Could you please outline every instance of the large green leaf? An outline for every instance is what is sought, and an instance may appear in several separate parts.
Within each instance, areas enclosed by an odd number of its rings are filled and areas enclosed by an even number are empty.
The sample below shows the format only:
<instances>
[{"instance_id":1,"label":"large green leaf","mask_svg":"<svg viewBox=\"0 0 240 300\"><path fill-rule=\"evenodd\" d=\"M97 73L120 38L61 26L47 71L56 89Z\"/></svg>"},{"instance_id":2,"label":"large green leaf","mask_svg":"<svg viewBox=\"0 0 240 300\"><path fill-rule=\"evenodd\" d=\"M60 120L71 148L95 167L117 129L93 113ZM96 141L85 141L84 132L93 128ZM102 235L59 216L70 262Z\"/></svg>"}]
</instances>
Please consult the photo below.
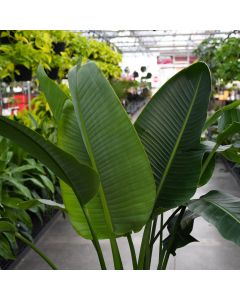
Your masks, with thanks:
<instances>
[{"instance_id":1,"label":"large green leaf","mask_svg":"<svg viewBox=\"0 0 240 300\"><path fill-rule=\"evenodd\" d=\"M239 165L240 163L240 149L238 148L232 147L230 148L220 154L227 159L227 160L238 163Z\"/></svg>"},{"instance_id":2,"label":"large green leaf","mask_svg":"<svg viewBox=\"0 0 240 300\"><path fill-rule=\"evenodd\" d=\"M240 123L240 110L236 108L230 110L224 111L223 115L221 116L218 122L218 131L221 132L227 127L233 123L236 122Z\"/></svg>"},{"instance_id":3,"label":"large green leaf","mask_svg":"<svg viewBox=\"0 0 240 300\"><path fill-rule=\"evenodd\" d=\"M215 167L216 159L216 155L217 154L213 155L208 164L206 168L201 174L198 184L198 187L200 187L206 184L211 178L213 174ZM205 153L202 160L202 164L203 166L205 162L209 155L208 153Z\"/></svg>"},{"instance_id":4,"label":"large green leaf","mask_svg":"<svg viewBox=\"0 0 240 300\"><path fill-rule=\"evenodd\" d=\"M216 153L224 156L224 153L229 153L230 148L231 150L232 145L217 146L215 142L209 141L203 141L200 146L203 150L205 152L202 161L202 165L204 165L204 164L208 158L209 155L211 155L211 152L215 150L214 155L212 155L210 161L209 161L204 171L202 168L201 176L198 183L198 187L205 185L210 179L211 178L215 167L216 157ZM215 147L217 147L216 152L215 149Z\"/></svg>"},{"instance_id":5,"label":"large green leaf","mask_svg":"<svg viewBox=\"0 0 240 300\"><path fill-rule=\"evenodd\" d=\"M215 226L223 237L234 242L240 246L240 199L234 196L217 191L211 191L199 199L191 201L188 205L189 209L193 212L203 217L207 221Z\"/></svg>"},{"instance_id":6,"label":"large green leaf","mask_svg":"<svg viewBox=\"0 0 240 300\"><path fill-rule=\"evenodd\" d=\"M54 81L49 78L41 65L39 65L37 71L37 77L39 81L40 85L40 88L44 93L46 97L54 117L58 122L60 119L63 107L65 101L68 97L59 87Z\"/></svg>"},{"instance_id":7,"label":"large green leaf","mask_svg":"<svg viewBox=\"0 0 240 300\"><path fill-rule=\"evenodd\" d=\"M236 101L235 101L232 103L227 105L222 108L221 108L215 112L212 116L208 118L203 127L202 131L204 131L208 128L215 123L216 123L219 118L220 117L225 113L223 112L229 111L239 106L240 104L240 100Z\"/></svg>"},{"instance_id":8,"label":"large green leaf","mask_svg":"<svg viewBox=\"0 0 240 300\"><path fill-rule=\"evenodd\" d=\"M87 152L82 139L81 134L76 118L72 102L68 100L64 108L61 121L59 122L58 131L58 146L75 157L76 159L80 159L85 162L89 164L90 162ZM68 213L70 221L76 231L82 236L86 238L91 239L91 234L86 220L84 214L74 193L72 189L66 184L62 181L60 181L61 189L61 193L63 198L64 204ZM92 226L98 237L100 239L109 237L108 229L107 228L101 203L98 195L96 195L86 206Z\"/></svg>"},{"instance_id":9,"label":"large green leaf","mask_svg":"<svg viewBox=\"0 0 240 300\"><path fill-rule=\"evenodd\" d=\"M235 134L239 134L240 132L240 123L236 122L233 122L233 123L226 127L222 132L218 134L217 139L217 141L216 141L218 145L222 145L220 144L224 142L224 141L230 137L231 137Z\"/></svg>"},{"instance_id":10,"label":"large green leaf","mask_svg":"<svg viewBox=\"0 0 240 300\"><path fill-rule=\"evenodd\" d=\"M133 230L138 231L145 224L149 217L153 207L155 196L155 185L148 158L131 122L128 116L110 85L101 72L94 63L88 63L80 68L77 66L71 69L69 73L69 83L74 105L77 120L80 130L74 125L72 131L77 136L81 132L83 139L73 140L69 138L70 146L66 141L61 143L64 148L67 147L75 157L79 157L82 160L90 161L93 167L99 174L101 183L98 196L91 200L87 206L89 216L93 223L93 226L98 236L107 238L114 234L120 235ZM67 138L66 132L62 132L62 139ZM76 201L74 202L72 198L72 205L76 205ZM69 211L66 201L65 202L66 209ZM61 127L65 130L64 126Z\"/></svg>"},{"instance_id":11,"label":"large green leaf","mask_svg":"<svg viewBox=\"0 0 240 300\"><path fill-rule=\"evenodd\" d=\"M170 79L154 96L142 112L136 122L135 126L151 162L157 188L157 201L154 209L165 208L169 209L184 203L195 193L200 174L203 151L200 147L200 136L206 115L211 87L211 83L209 70L206 64L199 62L183 70Z\"/></svg>"},{"instance_id":12,"label":"large green leaf","mask_svg":"<svg viewBox=\"0 0 240 300\"><path fill-rule=\"evenodd\" d=\"M15 122L3 117L0 117L0 134L12 140L42 162L60 178L72 187L82 206L89 201L97 192L99 184L99 179L97 173L87 165L80 162L71 155L65 152L46 140L37 133L19 123Z\"/></svg>"}]
</instances>

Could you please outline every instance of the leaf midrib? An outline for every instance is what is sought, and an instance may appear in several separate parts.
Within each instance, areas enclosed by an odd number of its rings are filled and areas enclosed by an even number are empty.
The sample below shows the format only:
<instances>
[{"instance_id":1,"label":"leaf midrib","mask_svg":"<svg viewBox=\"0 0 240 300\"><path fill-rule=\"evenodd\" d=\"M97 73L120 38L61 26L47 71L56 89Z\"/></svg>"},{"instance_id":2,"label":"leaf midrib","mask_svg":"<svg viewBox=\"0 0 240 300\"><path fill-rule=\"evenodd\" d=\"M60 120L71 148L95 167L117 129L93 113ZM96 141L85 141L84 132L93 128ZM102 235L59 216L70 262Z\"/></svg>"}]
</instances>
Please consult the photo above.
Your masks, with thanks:
<instances>
[{"instance_id":1,"label":"leaf midrib","mask_svg":"<svg viewBox=\"0 0 240 300\"><path fill-rule=\"evenodd\" d=\"M223 207L215 202L205 199L204 200L204 201L210 203L208 204L212 204L212 205L217 207L223 211L228 215L234 219L238 224L240 224L240 220L239 220L227 210Z\"/></svg>"},{"instance_id":2,"label":"leaf midrib","mask_svg":"<svg viewBox=\"0 0 240 300\"><path fill-rule=\"evenodd\" d=\"M202 74L201 74L198 81L195 93L193 97L192 102L188 110L187 116L181 129L175 145L172 152L167 165L164 172L161 180L157 190L157 195L156 199L158 198L165 181L171 166L174 159L183 134L185 130L190 116L192 111L193 106L194 106L197 95L199 89L200 81L201 83Z\"/></svg>"},{"instance_id":3,"label":"leaf midrib","mask_svg":"<svg viewBox=\"0 0 240 300\"><path fill-rule=\"evenodd\" d=\"M77 116L77 120L79 124L80 130L82 134L83 140L91 162L93 169L99 174L93 151L88 136L83 116L81 111L78 107L78 104L76 103L77 110L79 115L79 119ZM114 232L112 220L108 207L106 198L104 190L102 185L101 178L100 179L99 190L99 194L103 210L106 223L106 224L110 231L110 234ZM76 70L76 79L75 90L75 94L78 99L78 90L77 86L78 80L78 70ZM93 79L93 76L90 74L90 78ZM98 84L95 84L96 88L98 88ZM90 73L87 69L86 71Z\"/></svg>"}]
</instances>

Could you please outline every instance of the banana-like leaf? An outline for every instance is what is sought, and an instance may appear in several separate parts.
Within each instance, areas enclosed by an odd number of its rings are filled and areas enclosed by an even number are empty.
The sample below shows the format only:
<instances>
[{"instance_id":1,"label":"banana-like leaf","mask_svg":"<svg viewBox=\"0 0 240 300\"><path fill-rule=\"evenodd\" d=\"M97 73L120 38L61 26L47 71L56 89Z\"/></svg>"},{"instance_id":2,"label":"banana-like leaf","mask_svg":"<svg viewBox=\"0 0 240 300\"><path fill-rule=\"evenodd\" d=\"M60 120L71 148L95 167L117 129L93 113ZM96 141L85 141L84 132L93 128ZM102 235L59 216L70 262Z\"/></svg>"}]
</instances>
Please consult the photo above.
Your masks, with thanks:
<instances>
[{"instance_id":1,"label":"banana-like leaf","mask_svg":"<svg viewBox=\"0 0 240 300\"><path fill-rule=\"evenodd\" d=\"M44 93L46 97L49 104L51 110L56 121L59 121L61 117L63 106L65 102L65 101L68 97L59 87L54 81L49 78L41 65L39 65L37 71L37 77L39 81L40 87L40 91L41 89Z\"/></svg>"},{"instance_id":2,"label":"banana-like leaf","mask_svg":"<svg viewBox=\"0 0 240 300\"><path fill-rule=\"evenodd\" d=\"M228 138L232 136L237 133L240 133L240 123L236 122L234 122L228 126L227 127L227 128L222 131L222 132L218 134L217 139L216 141L218 145L222 145L220 144L222 143Z\"/></svg>"},{"instance_id":3,"label":"banana-like leaf","mask_svg":"<svg viewBox=\"0 0 240 300\"><path fill-rule=\"evenodd\" d=\"M203 127L202 131L204 131L218 120L220 116L221 116L225 113L223 112L229 111L239 106L240 104L240 100L236 101L234 101L234 102L228 105L221 108L217 111L210 117L208 118Z\"/></svg>"},{"instance_id":4,"label":"banana-like leaf","mask_svg":"<svg viewBox=\"0 0 240 300\"><path fill-rule=\"evenodd\" d=\"M193 212L203 217L207 221L215 226L224 238L232 241L238 245L240 245L240 199L234 196L217 191L211 191L199 199L191 201L188 205L188 208Z\"/></svg>"},{"instance_id":5,"label":"banana-like leaf","mask_svg":"<svg viewBox=\"0 0 240 300\"><path fill-rule=\"evenodd\" d=\"M240 164L240 149L238 148L232 147L230 148L225 151L220 154L228 160L239 164Z\"/></svg>"},{"instance_id":6,"label":"banana-like leaf","mask_svg":"<svg viewBox=\"0 0 240 300\"><path fill-rule=\"evenodd\" d=\"M90 160L85 147L82 139L80 130L77 122L76 117L74 110L73 103L68 100L63 110L62 118L59 123L58 130L58 146L75 157L76 159L80 159L86 163L90 164ZM70 186L66 185L61 179L60 183L61 187L61 193L63 198L64 204L68 213L69 218L72 225L79 235L83 236L84 238L91 239L91 234L86 220L84 214L74 193ZM100 200L97 194L93 199L87 203L86 208L89 214L89 217L94 230L99 239L109 238L109 234Z\"/></svg>"},{"instance_id":7,"label":"banana-like leaf","mask_svg":"<svg viewBox=\"0 0 240 300\"><path fill-rule=\"evenodd\" d=\"M212 151L216 145L216 143L212 141L205 141L201 142L200 147L205 151L203 152L208 153ZM226 145L221 145L217 147L216 152L219 153L224 152L231 148L233 146L230 144Z\"/></svg>"},{"instance_id":8,"label":"banana-like leaf","mask_svg":"<svg viewBox=\"0 0 240 300\"><path fill-rule=\"evenodd\" d=\"M216 155L217 154L213 155L206 168L202 173L201 175L198 183L198 187L200 187L206 184L211 178L213 174L215 167L216 159ZM209 154L207 153L205 153L203 157L202 164L203 165L207 158Z\"/></svg>"},{"instance_id":9,"label":"banana-like leaf","mask_svg":"<svg viewBox=\"0 0 240 300\"><path fill-rule=\"evenodd\" d=\"M86 204L97 192L99 185L99 179L97 173L90 167L78 161L71 155L65 152L46 140L37 133L19 123L15 122L3 117L0 117L0 134L10 139L43 163L59 177L72 187L78 199L82 205Z\"/></svg>"},{"instance_id":10,"label":"banana-like leaf","mask_svg":"<svg viewBox=\"0 0 240 300\"><path fill-rule=\"evenodd\" d=\"M204 185L211 179L215 166L216 158L216 154L221 154L219 155L226 156L223 154L227 153L231 153L229 151L231 150L232 146L231 144L229 145L218 146L214 154L211 158L206 168L202 173L198 183L198 187L200 187ZM205 152L202 161L202 165L203 165L210 154L211 150L212 152L215 146L216 148L216 143L211 141L204 141L203 143L202 141L200 146L203 150Z\"/></svg>"},{"instance_id":11,"label":"banana-like leaf","mask_svg":"<svg viewBox=\"0 0 240 300\"><path fill-rule=\"evenodd\" d=\"M222 116L220 118L218 122L218 131L221 132L230 125L235 122L236 122L240 123L240 110L236 108L234 109L228 110L224 112Z\"/></svg>"},{"instance_id":12,"label":"banana-like leaf","mask_svg":"<svg viewBox=\"0 0 240 300\"><path fill-rule=\"evenodd\" d=\"M201 164L203 152L200 146L200 137L202 128L205 121L211 87L211 83L209 70L206 64L200 62L194 64L178 73L167 82L154 96L144 109L135 123L135 127L139 135L149 157L155 178L157 189L157 201L155 207L156 212L160 208L165 208L169 209L181 205L190 199L195 192L198 182L201 169Z\"/></svg>"},{"instance_id":13,"label":"banana-like leaf","mask_svg":"<svg viewBox=\"0 0 240 300\"><path fill-rule=\"evenodd\" d=\"M100 181L100 186L98 196L91 200L87 206L88 213L95 229L97 236L108 238L114 234L119 235L124 234L133 230L138 231L144 226L150 215L152 210L156 194L156 190L150 164L146 154L138 136L128 116L109 83L94 63L90 62L81 67L77 66L71 69L68 76L77 122L83 139L71 140L71 145L65 146L77 155L81 155L81 160L90 161L94 169L99 173ZM79 135L75 127L71 130ZM101 232L97 230L101 226L102 228ZM69 210L65 201L66 210ZM66 136L65 132L62 136Z\"/></svg>"}]
</instances>

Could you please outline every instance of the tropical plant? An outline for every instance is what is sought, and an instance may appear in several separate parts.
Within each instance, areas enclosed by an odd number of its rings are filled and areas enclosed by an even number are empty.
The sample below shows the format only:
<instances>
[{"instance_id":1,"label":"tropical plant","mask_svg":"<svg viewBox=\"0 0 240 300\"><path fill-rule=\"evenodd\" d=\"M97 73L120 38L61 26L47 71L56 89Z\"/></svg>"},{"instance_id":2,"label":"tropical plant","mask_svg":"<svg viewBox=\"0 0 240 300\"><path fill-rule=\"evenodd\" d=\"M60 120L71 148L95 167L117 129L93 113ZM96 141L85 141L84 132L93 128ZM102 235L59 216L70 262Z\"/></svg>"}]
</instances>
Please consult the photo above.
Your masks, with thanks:
<instances>
[{"instance_id":1,"label":"tropical plant","mask_svg":"<svg viewBox=\"0 0 240 300\"><path fill-rule=\"evenodd\" d=\"M46 31L36 30L16 30L14 31L6 30L0 32L0 79L11 81L18 76L21 70L19 70L19 65L23 66L28 69L33 71L33 78L35 75L35 71L39 63L48 71L49 75L54 74L52 78L56 79L55 75L60 79L64 78L69 69L78 62L81 57L83 62L87 61L88 57L92 57L104 73L107 78L119 77L121 73L121 70L118 64L121 60L121 54L117 52L105 43L99 42L95 40L89 40L85 37L81 36L81 33L77 32L58 30L50 30ZM56 47L60 44L64 44L63 48L57 51Z\"/></svg>"},{"instance_id":2,"label":"tropical plant","mask_svg":"<svg viewBox=\"0 0 240 300\"><path fill-rule=\"evenodd\" d=\"M209 145L199 142L206 117L211 85L209 68L200 61L181 71L173 77L157 92L146 106L133 126L111 86L101 72L92 61L82 66L78 65L71 69L68 76L72 99L62 91L56 83L49 79L40 65L37 71L41 89L45 94L54 117L58 125L58 146L53 145L35 132L14 121L0 116L0 134L11 139L42 162L60 178L62 195L66 211L74 228L79 235L92 241L97 252L101 268L107 269L99 242L100 239L110 239L115 269L123 269L120 253L117 242L118 237L126 237L129 243L134 269L150 269L154 244L159 240L159 256L158 269L165 269L170 255L174 255L177 248L182 247L196 240L190 235L197 213L214 225L225 238L240 244L239 226L240 222L240 200L234 196L216 191L212 191L198 199L191 200L204 174L206 183L210 177L206 173L211 158L216 152L221 150L221 143L225 138L239 131L240 124L235 122L227 126L218 137L217 142ZM144 230L138 260L137 258L131 236L134 232L140 231L144 226ZM170 234L163 240L163 232L167 228ZM166 211L171 213L164 223L164 215ZM160 219L160 230L156 232L158 219ZM205 153L209 154L205 159Z\"/></svg>"},{"instance_id":3,"label":"tropical plant","mask_svg":"<svg viewBox=\"0 0 240 300\"><path fill-rule=\"evenodd\" d=\"M200 60L202 60L206 62L211 70L214 90L218 90L218 89L235 80L239 80L240 73L239 58L240 58L239 54L240 40L238 36L231 36L239 32L238 31L234 31L229 33L229 34L225 39L219 38L210 37L202 41L194 52Z\"/></svg>"},{"instance_id":4,"label":"tropical plant","mask_svg":"<svg viewBox=\"0 0 240 300\"><path fill-rule=\"evenodd\" d=\"M45 166L31 157L21 149L5 138L0 137L0 221L6 221L12 225L9 226L16 228L16 232L31 241L32 227L32 221L31 216L36 215L41 223L42 221L42 216L47 213L47 208L43 203L46 201L40 199L54 199L56 191L55 189L56 181L55 175L48 170ZM15 259L18 250L18 246L14 235L9 232L4 232L0 229L0 257L4 259Z\"/></svg>"},{"instance_id":5,"label":"tropical plant","mask_svg":"<svg viewBox=\"0 0 240 300\"><path fill-rule=\"evenodd\" d=\"M128 91L131 88L136 88L140 85L139 84L136 80L132 81L133 80L119 79L115 78L110 81L112 87L120 100L122 100L127 99Z\"/></svg>"},{"instance_id":6,"label":"tropical plant","mask_svg":"<svg viewBox=\"0 0 240 300\"><path fill-rule=\"evenodd\" d=\"M238 107L240 104L240 99L219 109L212 115L208 119L205 124L203 128L203 133L206 133L207 141L205 137L202 138L203 142L201 143L209 149L205 152L204 160L208 159L209 162L206 168L200 181L200 185L205 184L205 180L210 178L213 172L215 166L216 158L221 157L228 161L238 164L240 164L240 137L238 129L238 124L240 124L240 111Z\"/></svg>"}]
</instances>

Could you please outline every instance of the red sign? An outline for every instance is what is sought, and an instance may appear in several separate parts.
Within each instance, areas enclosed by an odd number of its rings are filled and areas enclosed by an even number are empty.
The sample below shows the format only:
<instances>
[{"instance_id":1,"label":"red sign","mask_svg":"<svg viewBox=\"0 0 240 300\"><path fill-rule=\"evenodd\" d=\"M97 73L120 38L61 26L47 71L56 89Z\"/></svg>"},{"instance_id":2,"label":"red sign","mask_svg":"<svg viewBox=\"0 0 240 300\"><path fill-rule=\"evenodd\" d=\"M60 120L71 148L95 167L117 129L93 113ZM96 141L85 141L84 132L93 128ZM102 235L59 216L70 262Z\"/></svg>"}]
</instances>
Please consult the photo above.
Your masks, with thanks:
<instances>
[{"instance_id":1,"label":"red sign","mask_svg":"<svg viewBox=\"0 0 240 300\"><path fill-rule=\"evenodd\" d=\"M157 56L157 64L172 64L173 62L173 58L171 57L162 57L162 58L159 56Z\"/></svg>"}]
</instances>

